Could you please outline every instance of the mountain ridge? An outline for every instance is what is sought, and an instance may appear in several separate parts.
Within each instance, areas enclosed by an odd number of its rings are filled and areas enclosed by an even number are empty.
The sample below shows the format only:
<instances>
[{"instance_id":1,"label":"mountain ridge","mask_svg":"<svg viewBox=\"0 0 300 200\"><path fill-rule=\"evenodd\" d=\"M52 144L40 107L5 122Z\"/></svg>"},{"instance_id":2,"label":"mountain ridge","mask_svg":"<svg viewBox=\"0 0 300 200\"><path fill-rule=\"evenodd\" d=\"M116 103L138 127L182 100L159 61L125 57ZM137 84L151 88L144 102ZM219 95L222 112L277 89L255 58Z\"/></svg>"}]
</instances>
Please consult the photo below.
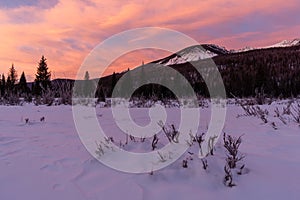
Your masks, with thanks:
<instances>
[{"instance_id":1,"label":"mountain ridge","mask_svg":"<svg viewBox=\"0 0 300 200\"><path fill-rule=\"evenodd\" d=\"M284 40L280 42L276 43L272 45L261 47L253 47L247 46L241 49L237 50L232 50L233 53L244 52L254 50L264 49L275 48L280 48L296 46L300 45L300 38L296 38L292 40Z\"/></svg>"},{"instance_id":2,"label":"mountain ridge","mask_svg":"<svg viewBox=\"0 0 300 200\"><path fill-rule=\"evenodd\" d=\"M262 47L258 47L256 48L247 46L241 49L237 50L228 50L224 47L214 44L208 44L194 45L183 49L166 57L150 62L151 63L155 63L167 66L186 63L211 58L222 55L238 53L246 52L256 50L258 50L276 48L283 48L296 46L300 45L300 39L295 39L291 40L284 40L281 42L277 43L273 45Z\"/></svg>"}]
</instances>

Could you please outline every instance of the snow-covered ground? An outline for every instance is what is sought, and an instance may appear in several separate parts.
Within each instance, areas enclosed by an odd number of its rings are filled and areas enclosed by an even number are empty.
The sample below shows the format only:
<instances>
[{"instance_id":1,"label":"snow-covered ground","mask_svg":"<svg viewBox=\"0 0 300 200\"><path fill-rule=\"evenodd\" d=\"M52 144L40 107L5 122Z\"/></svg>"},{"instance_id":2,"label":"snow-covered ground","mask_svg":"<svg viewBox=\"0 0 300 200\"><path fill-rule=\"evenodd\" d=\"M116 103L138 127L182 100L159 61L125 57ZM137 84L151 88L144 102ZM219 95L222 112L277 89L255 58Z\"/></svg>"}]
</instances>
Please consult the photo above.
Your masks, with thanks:
<instances>
[{"instance_id":1,"label":"snow-covered ground","mask_svg":"<svg viewBox=\"0 0 300 200\"><path fill-rule=\"evenodd\" d=\"M120 172L104 166L89 154L80 140L74 124L71 106L55 106L51 107L43 106L25 105L21 107L0 106L0 200L85 200L126 199L135 200L171 199L175 200L192 199L266 199L279 200L283 199L296 200L300 199L300 129L299 125L288 116L284 116L287 121L286 125L276 117L274 111L277 106L282 109L282 104L272 103L274 104L261 106L268 109L268 124L253 116L244 116L244 112L241 107L233 104L228 105L227 115L224 130L228 134L235 136L243 135L240 150L246 157L241 163L246 164L242 175L237 175L233 171L235 187L229 188L223 184L226 153L221 137L215 148L215 155L207 157L208 169L203 170L201 160L197 157L196 153L192 155L188 153L171 165L163 169L150 174L129 174ZM97 116L102 127L114 137L122 141L122 136L112 117L110 108L97 108ZM150 121L146 108L131 108L132 117L139 125L145 125ZM205 132L209 123L210 113L209 108L203 108L201 112L201 119L199 132ZM134 151L135 147L139 148L142 144L144 151L151 151L151 140L142 143L129 140L125 149ZM180 117L178 108L167 108L167 123L176 125ZM183 159L188 159L188 168L182 168ZM196 152L196 145L189 152ZM41 117L45 117L45 122L40 121ZM25 118L29 118L29 123L25 123ZM272 125L274 121L276 128Z\"/></svg>"}]
</instances>

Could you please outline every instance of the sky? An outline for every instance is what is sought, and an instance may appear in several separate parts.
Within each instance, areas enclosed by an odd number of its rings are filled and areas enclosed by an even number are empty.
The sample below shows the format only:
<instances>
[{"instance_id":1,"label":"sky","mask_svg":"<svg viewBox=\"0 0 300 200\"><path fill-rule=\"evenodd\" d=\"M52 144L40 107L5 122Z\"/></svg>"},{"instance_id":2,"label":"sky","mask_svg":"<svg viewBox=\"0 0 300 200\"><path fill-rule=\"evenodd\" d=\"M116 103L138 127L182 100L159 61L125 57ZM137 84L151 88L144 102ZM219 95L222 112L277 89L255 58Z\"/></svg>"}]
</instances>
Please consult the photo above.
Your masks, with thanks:
<instances>
[{"instance_id":1,"label":"sky","mask_svg":"<svg viewBox=\"0 0 300 200\"><path fill-rule=\"evenodd\" d=\"M18 73L25 72L28 81L33 81L38 63L43 54L47 59L49 68L52 73L52 78L74 78L77 72L87 55L100 43L115 34L131 29L145 27L159 27L172 29L183 33L201 43L213 43L231 49L238 49L247 46L257 47L271 45L286 39L300 38L300 19L298 15L300 8L300 0L245 0L241 1L235 0L136 0L129 1L122 0L5 0L0 0L0 73L7 74L9 68L13 63ZM147 62L166 56L169 52L149 50L144 51L140 50L125 55L111 63L110 68L107 72L120 71L140 65L142 61Z\"/></svg>"}]
</instances>

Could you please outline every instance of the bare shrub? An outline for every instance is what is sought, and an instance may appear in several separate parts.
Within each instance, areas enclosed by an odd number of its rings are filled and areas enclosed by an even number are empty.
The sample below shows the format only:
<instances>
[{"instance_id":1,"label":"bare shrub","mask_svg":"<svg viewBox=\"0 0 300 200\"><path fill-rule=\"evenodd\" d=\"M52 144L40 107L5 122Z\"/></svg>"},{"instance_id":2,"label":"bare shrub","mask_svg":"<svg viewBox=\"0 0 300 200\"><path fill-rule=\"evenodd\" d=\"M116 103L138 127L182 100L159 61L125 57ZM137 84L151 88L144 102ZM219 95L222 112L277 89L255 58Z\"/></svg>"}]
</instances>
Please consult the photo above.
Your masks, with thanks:
<instances>
[{"instance_id":1,"label":"bare shrub","mask_svg":"<svg viewBox=\"0 0 300 200\"><path fill-rule=\"evenodd\" d=\"M291 111L290 113L293 119L296 123L300 124L300 103L297 102L297 103L291 105Z\"/></svg>"},{"instance_id":2,"label":"bare shrub","mask_svg":"<svg viewBox=\"0 0 300 200\"><path fill-rule=\"evenodd\" d=\"M106 149L107 152L107 150L111 151L115 151L112 145L110 144L113 142L113 138L111 137L107 137L103 139L105 140L104 141L100 141L100 143L97 143L96 141L96 149L95 153L99 156L105 155L104 154Z\"/></svg>"},{"instance_id":3,"label":"bare shrub","mask_svg":"<svg viewBox=\"0 0 300 200\"><path fill-rule=\"evenodd\" d=\"M244 111L247 117L248 116L254 116L260 118L264 123L268 123L267 116L269 113L267 109L263 110L260 106L256 106L248 104L240 104L240 105Z\"/></svg>"},{"instance_id":4,"label":"bare shrub","mask_svg":"<svg viewBox=\"0 0 300 200\"><path fill-rule=\"evenodd\" d=\"M18 94L11 93L7 96L6 100L6 104L11 105L20 105L21 102Z\"/></svg>"},{"instance_id":5,"label":"bare shrub","mask_svg":"<svg viewBox=\"0 0 300 200\"><path fill-rule=\"evenodd\" d=\"M230 167L229 167L226 165L225 164L224 170L225 174L224 181L223 180L224 185L228 186L229 187L233 187L237 185L233 183L233 178L232 173Z\"/></svg>"},{"instance_id":6,"label":"bare shrub","mask_svg":"<svg viewBox=\"0 0 300 200\"><path fill-rule=\"evenodd\" d=\"M158 124L162 129L167 138L168 138L169 142L179 143L179 139L178 141L179 135L180 133L176 130L174 125L173 124L168 127L165 126L161 120Z\"/></svg>"},{"instance_id":7,"label":"bare shrub","mask_svg":"<svg viewBox=\"0 0 300 200\"><path fill-rule=\"evenodd\" d=\"M281 114L277 106L274 111L275 113L275 117L277 117L282 123L286 125L287 123L284 117L283 118L284 113L287 113L285 109L283 107L284 112L283 110L283 114Z\"/></svg>"},{"instance_id":8,"label":"bare shrub","mask_svg":"<svg viewBox=\"0 0 300 200\"><path fill-rule=\"evenodd\" d=\"M41 101L42 99L42 104L49 106L51 106L53 104L55 97L55 92L52 90L48 88L47 90L42 92L42 97Z\"/></svg>"},{"instance_id":9,"label":"bare shrub","mask_svg":"<svg viewBox=\"0 0 300 200\"><path fill-rule=\"evenodd\" d=\"M278 129L274 121L273 123L272 121L271 125L274 130L277 130Z\"/></svg>"},{"instance_id":10,"label":"bare shrub","mask_svg":"<svg viewBox=\"0 0 300 200\"><path fill-rule=\"evenodd\" d=\"M300 103L298 102L289 101L287 106L284 106L281 114L277 106L274 111L275 113L275 117L278 117L284 124L288 124L283 116L284 115L286 115L291 116L292 120L297 123L300 124Z\"/></svg>"},{"instance_id":11,"label":"bare shrub","mask_svg":"<svg viewBox=\"0 0 300 200\"><path fill-rule=\"evenodd\" d=\"M166 162L167 160L166 161L166 156L165 156L161 153L159 151L157 152L158 154L160 163L161 162Z\"/></svg>"},{"instance_id":12,"label":"bare shrub","mask_svg":"<svg viewBox=\"0 0 300 200\"><path fill-rule=\"evenodd\" d=\"M203 169L206 170L208 167L208 163L206 159L201 159Z\"/></svg>"},{"instance_id":13,"label":"bare shrub","mask_svg":"<svg viewBox=\"0 0 300 200\"><path fill-rule=\"evenodd\" d=\"M244 164L238 169L240 170L236 173L239 175L242 175L243 174L243 170L245 166Z\"/></svg>"},{"instance_id":14,"label":"bare shrub","mask_svg":"<svg viewBox=\"0 0 300 200\"><path fill-rule=\"evenodd\" d=\"M188 168L188 160L186 159L184 159L182 163L182 167L184 168Z\"/></svg>"},{"instance_id":15,"label":"bare shrub","mask_svg":"<svg viewBox=\"0 0 300 200\"><path fill-rule=\"evenodd\" d=\"M40 96L36 96L33 101L33 103L37 106L42 104L42 100Z\"/></svg>"},{"instance_id":16,"label":"bare shrub","mask_svg":"<svg viewBox=\"0 0 300 200\"><path fill-rule=\"evenodd\" d=\"M203 154L202 148L202 144L204 141L204 133L200 134L199 135L197 134L195 138L195 139L198 144L201 154L202 156Z\"/></svg>"},{"instance_id":17,"label":"bare shrub","mask_svg":"<svg viewBox=\"0 0 300 200\"><path fill-rule=\"evenodd\" d=\"M216 136L211 136L208 141L208 152L211 154L209 155L214 155L214 144L216 143L216 139L219 137L215 135Z\"/></svg>"},{"instance_id":18,"label":"bare shrub","mask_svg":"<svg viewBox=\"0 0 300 200\"><path fill-rule=\"evenodd\" d=\"M130 140L134 142L136 142L135 137L131 135L129 135Z\"/></svg>"},{"instance_id":19,"label":"bare shrub","mask_svg":"<svg viewBox=\"0 0 300 200\"><path fill-rule=\"evenodd\" d=\"M95 152L98 156L100 156L104 155L104 151L102 145L97 143L96 142L97 148Z\"/></svg>"},{"instance_id":20,"label":"bare shrub","mask_svg":"<svg viewBox=\"0 0 300 200\"><path fill-rule=\"evenodd\" d=\"M291 109L292 101L289 101L287 106L283 107L283 110L282 114L285 115L290 115L291 113Z\"/></svg>"},{"instance_id":21,"label":"bare shrub","mask_svg":"<svg viewBox=\"0 0 300 200\"><path fill-rule=\"evenodd\" d=\"M152 145L152 150L155 150L157 148L157 144L159 140L156 134L155 134L153 138Z\"/></svg>"},{"instance_id":22,"label":"bare shrub","mask_svg":"<svg viewBox=\"0 0 300 200\"><path fill-rule=\"evenodd\" d=\"M56 96L58 96L60 101L59 103L61 104L70 105L72 104L72 90L73 84L69 81L60 81L62 82L58 82L53 89L56 91Z\"/></svg>"},{"instance_id":23,"label":"bare shrub","mask_svg":"<svg viewBox=\"0 0 300 200\"><path fill-rule=\"evenodd\" d=\"M228 153L227 156L226 161L228 166L232 169L236 167L237 163L238 162L242 160L245 156L239 153L239 148L242 142L241 136L240 136L237 138L233 137L229 135L226 135L226 133L224 133L223 138L224 146Z\"/></svg>"}]
</instances>

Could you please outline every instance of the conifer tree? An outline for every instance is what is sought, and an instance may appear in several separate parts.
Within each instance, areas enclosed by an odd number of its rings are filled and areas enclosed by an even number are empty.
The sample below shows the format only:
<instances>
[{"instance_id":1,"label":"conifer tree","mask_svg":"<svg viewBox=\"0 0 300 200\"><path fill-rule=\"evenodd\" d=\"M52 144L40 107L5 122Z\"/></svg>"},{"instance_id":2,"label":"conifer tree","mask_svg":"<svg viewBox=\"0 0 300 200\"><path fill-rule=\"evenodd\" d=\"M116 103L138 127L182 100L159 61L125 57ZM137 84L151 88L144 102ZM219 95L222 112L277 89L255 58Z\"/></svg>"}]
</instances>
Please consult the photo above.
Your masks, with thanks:
<instances>
[{"instance_id":1,"label":"conifer tree","mask_svg":"<svg viewBox=\"0 0 300 200\"><path fill-rule=\"evenodd\" d=\"M123 76L127 77L123 79L122 80L121 84L120 88L121 87L119 92L121 97L124 98L130 98L131 93L129 92L131 91L133 86L131 74L131 72L128 68L128 70Z\"/></svg>"},{"instance_id":2,"label":"conifer tree","mask_svg":"<svg viewBox=\"0 0 300 200\"><path fill-rule=\"evenodd\" d=\"M2 74L1 82L1 86L0 91L1 89L1 95L2 97L5 96L6 86L6 80L4 74Z\"/></svg>"},{"instance_id":3,"label":"conifer tree","mask_svg":"<svg viewBox=\"0 0 300 200\"><path fill-rule=\"evenodd\" d=\"M90 79L90 76L88 71L85 72L83 87L83 91L84 97L91 97L91 96L93 92L93 87L92 83Z\"/></svg>"},{"instance_id":4,"label":"conifer tree","mask_svg":"<svg viewBox=\"0 0 300 200\"><path fill-rule=\"evenodd\" d=\"M36 77L35 82L35 90L36 94L40 94L42 92L40 91L45 91L51 87L51 72L49 72L47 62L47 60L43 55L38 65Z\"/></svg>"},{"instance_id":5,"label":"conifer tree","mask_svg":"<svg viewBox=\"0 0 300 200\"><path fill-rule=\"evenodd\" d=\"M9 68L8 78L10 78L11 85L14 86L16 84L17 80L17 72L14 67L14 64L12 64L11 68Z\"/></svg>"},{"instance_id":6,"label":"conifer tree","mask_svg":"<svg viewBox=\"0 0 300 200\"><path fill-rule=\"evenodd\" d=\"M116 73L115 72L112 74L111 85L110 91L110 95L111 97L115 86L117 83Z\"/></svg>"},{"instance_id":7,"label":"conifer tree","mask_svg":"<svg viewBox=\"0 0 300 200\"><path fill-rule=\"evenodd\" d=\"M19 82L18 87L21 94L28 93L29 87L28 89L27 83L26 76L25 78L25 74L26 73L22 72Z\"/></svg>"},{"instance_id":8,"label":"conifer tree","mask_svg":"<svg viewBox=\"0 0 300 200\"><path fill-rule=\"evenodd\" d=\"M5 86L6 92L6 94L10 94L12 90L12 83L9 75L6 82L6 88Z\"/></svg>"}]
</instances>

